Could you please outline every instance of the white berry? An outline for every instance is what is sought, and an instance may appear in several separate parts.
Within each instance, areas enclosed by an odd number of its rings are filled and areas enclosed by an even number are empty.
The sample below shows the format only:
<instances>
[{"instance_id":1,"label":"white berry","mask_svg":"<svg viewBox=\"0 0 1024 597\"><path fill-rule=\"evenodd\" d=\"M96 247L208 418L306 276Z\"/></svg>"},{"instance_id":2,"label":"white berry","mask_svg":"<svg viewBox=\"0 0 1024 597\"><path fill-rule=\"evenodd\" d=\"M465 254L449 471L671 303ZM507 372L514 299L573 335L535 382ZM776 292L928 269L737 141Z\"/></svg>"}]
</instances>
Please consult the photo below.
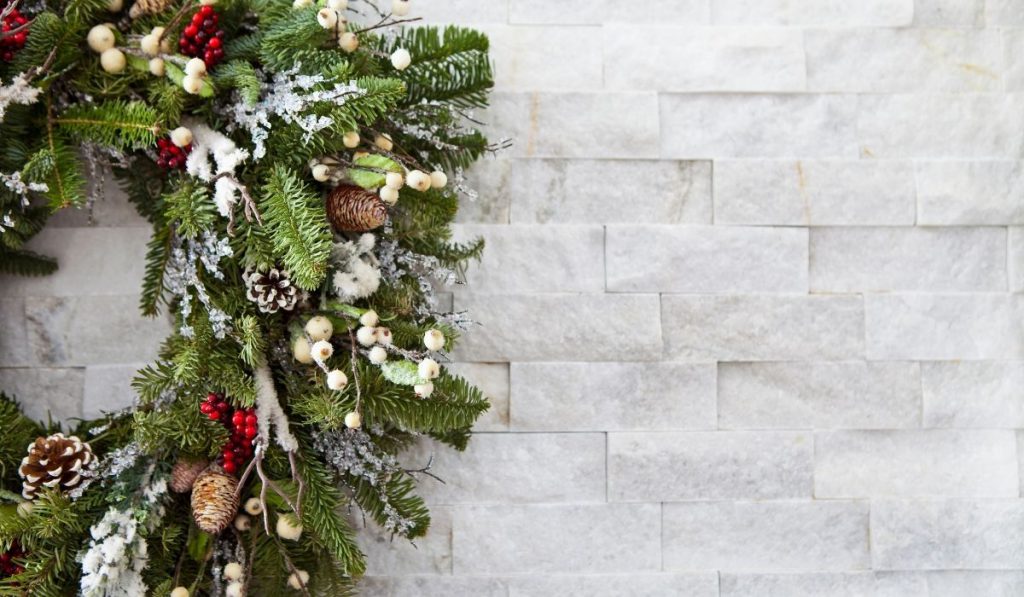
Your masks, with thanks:
<instances>
[{"instance_id":1,"label":"white berry","mask_svg":"<svg viewBox=\"0 0 1024 597\"><path fill-rule=\"evenodd\" d=\"M288 582L289 587L298 590L308 585L310 576L309 573L303 570L298 570L297 572L290 575L287 582Z\"/></svg>"},{"instance_id":2,"label":"white berry","mask_svg":"<svg viewBox=\"0 0 1024 597\"><path fill-rule=\"evenodd\" d=\"M405 49L399 49L392 53L390 59L393 67L399 71L403 71L411 65L412 61L410 53Z\"/></svg>"},{"instance_id":3,"label":"white berry","mask_svg":"<svg viewBox=\"0 0 1024 597\"><path fill-rule=\"evenodd\" d=\"M431 186L431 179L429 175L424 172L418 170L414 170L409 172L406 178L406 185L418 191L423 192L427 191Z\"/></svg>"},{"instance_id":4,"label":"white berry","mask_svg":"<svg viewBox=\"0 0 1024 597\"><path fill-rule=\"evenodd\" d=\"M445 345L446 339L443 333L440 330L432 329L425 332L423 339L424 346L430 351L438 351L443 349Z\"/></svg>"},{"instance_id":5,"label":"white berry","mask_svg":"<svg viewBox=\"0 0 1024 597\"><path fill-rule=\"evenodd\" d=\"M179 586L171 590L170 597L189 597L190 594L188 589L183 586Z\"/></svg>"},{"instance_id":6,"label":"white berry","mask_svg":"<svg viewBox=\"0 0 1024 597\"><path fill-rule=\"evenodd\" d=\"M233 580L238 580L242 578L243 572L243 568L239 562L230 562L225 565L223 572L224 577L230 581Z\"/></svg>"},{"instance_id":7,"label":"white berry","mask_svg":"<svg viewBox=\"0 0 1024 597\"><path fill-rule=\"evenodd\" d=\"M410 9L410 2L407 0L393 0L392 5L392 13L397 16L405 16L409 13Z\"/></svg>"},{"instance_id":8,"label":"white berry","mask_svg":"<svg viewBox=\"0 0 1024 597\"><path fill-rule=\"evenodd\" d=\"M348 379L345 373L338 369L330 371L328 374L326 382L328 387L332 390L339 391L344 389L347 385Z\"/></svg>"},{"instance_id":9,"label":"white berry","mask_svg":"<svg viewBox=\"0 0 1024 597\"><path fill-rule=\"evenodd\" d=\"M191 144L193 140L193 134L191 130L185 127L179 127L170 132L170 138L173 144L179 147L185 147Z\"/></svg>"},{"instance_id":10,"label":"white berry","mask_svg":"<svg viewBox=\"0 0 1024 597\"><path fill-rule=\"evenodd\" d=\"M328 340L333 335L334 329L333 325L330 319L324 316L315 316L308 321L305 326L305 331L314 341L323 340Z\"/></svg>"},{"instance_id":11,"label":"white berry","mask_svg":"<svg viewBox=\"0 0 1024 597\"><path fill-rule=\"evenodd\" d=\"M330 167L324 164L319 164L312 167L311 172L314 179L319 182L325 182L329 180L331 176L331 171Z\"/></svg>"},{"instance_id":12,"label":"white berry","mask_svg":"<svg viewBox=\"0 0 1024 597\"><path fill-rule=\"evenodd\" d=\"M211 6L216 4L218 0L199 0L199 4L205 6L209 5Z\"/></svg>"},{"instance_id":13,"label":"white berry","mask_svg":"<svg viewBox=\"0 0 1024 597\"><path fill-rule=\"evenodd\" d=\"M385 151L391 151L393 148L393 142L389 134L382 134L377 136L374 140L374 144L381 149Z\"/></svg>"},{"instance_id":14,"label":"white berry","mask_svg":"<svg viewBox=\"0 0 1024 597\"><path fill-rule=\"evenodd\" d=\"M25 518L29 517L32 513L34 509L34 504L30 501L22 501L17 505L16 510L17 513L20 517Z\"/></svg>"},{"instance_id":15,"label":"white berry","mask_svg":"<svg viewBox=\"0 0 1024 597\"><path fill-rule=\"evenodd\" d=\"M377 327L376 332L377 342L383 346L389 346L393 344L393 338L392 333L389 328L383 327Z\"/></svg>"},{"instance_id":16,"label":"white berry","mask_svg":"<svg viewBox=\"0 0 1024 597\"><path fill-rule=\"evenodd\" d=\"M171 53L171 41L168 37L164 37L165 27L158 26L153 28L150 34L154 39L159 40L163 39L159 43L159 50L163 53Z\"/></svg>"},{"instance_id":17,"label":"white berry","mask_svg":"<svg viewBox=\"0 0 1024 597\"><path fill-rule=\"evenodd\" d=\"M387 361L388 355L387 350L380 346L374 346L369 352L369 360L374 364L381 364Z\"/></svg>"},{"instance_id":18,"label":"white berry","mask_svg":"<svg viewBox=\"0 0 1024 597\"><path fill-rule=\"evenodd\" d=\"M327 340L319 340L312 345L312 352L313 358L318 362L323 362L330 358L333 354L333 346Z\"/></svg>"},{"instance_id":19,"label":"white berry","mask_svg":"<svg viewBox=\"0 0 1024 597\"><path fill-rule=\"evenodd\" d=\"M161 77L165 75L165 61L161 58L153 58L148 62L149 72L156 76Z\"/></svg>"},{"instance_id":20,"label":"white berry","mask_svg":"<svg viewBox=\"0 0 1024 597\"><path fill-rule=\"evenodd\" d=\"M379 322L379 316L375 311L371 309L366 311L360 316L359 321L363 326L375 327Z\"/></svg>"},{"instance_id":21,"label":"white berry","mask_svg":"<svg viewBox=\"0 0 1024 597\"><path fill-rule=\"evenodd\" d=\"M348 7L348 0L328 0L327 5L330 8L339 11L345 11Z\"/></svg>"},{"instance_id":22,"label":"white berry","mask_svg":"<svg viewBox=\"0 0 1024 597\"><path fill-rule=\"evenodd\" d=\"M436 189L444 188L448 182L448 177L444 172L440 171L435 171L430 174L431 186Z\"/></svg>"},{"instance_id":23,"label":"white berry","mask_svg":"<svg viewBox=\"0 0 1024 597\"><path fill-rule=\"evenodd\" d=\"M149 56L157 56L160 52L160 42L159 37L152 34L150 34L143 37L140 42L140 47L143 52L144 53Z\"/></svg>"},{"instance_id":24,"label":"white berry","mask_svg":"<svg viewBox=\"0 0 1024 597\"><path fill-rule=\"evenodd\" d=\"M348 53L353 53L359 48L359 40L356 34L352 32L345 32L339 37L338 42L339 48Z\"/></svg>"},{"instance_id":25,"label":"white berry","mask_svg":"<svg viewBox=\"0 0 1024 597\"><path fill-rule=\"evenodd\" d=\"M356 147L360 144L360 137L357 131L351 131L344 134L343 139L343 143L346 148L352 149Z\"/></svg>"},{"instance_id":26,"label":"white berry","mask_svg":"<svg viewBox=\"0 0 1024 597\"><path fill-rule=\"evenodd\" d=\"M239 514L234 521L234 525L235 529L241 532L248 531L251 527L251 519L248 515L244 514Z\"/></svg>"},{"instance_id":27,"label":"white berry","mask_svg":"<svg viewBox=\"0 0 1024 597\"><path fill-rule=\"evenodd\" d=\"M357 342L363 346L371 346L377 342L376 334L376 328L368 326L363 326L358 329L356 333Z\"/></svg>"},{"instance_id":28,"label":"white berry","mask_svg":"<svg viewBox=\"0 0 1024 597\"><path fill-rule=\"evenodd\" d=\"M303 364L312 364L314 361L312 354L312 347L305 337L298 337L293 346L293 356L295 360Z\"/></svg>"},{"instance_id":29,"label":"white berry","mask_svg":"<svg viewBox=\"0 0 1024 597\"><path fill-rule=\"evenodd\" d=\"M279 514L277 519L276 530L278 536L285 540L296 541L300 538L303 530L302 525L293 514Z\"/></svg>"},{"instance_id":30,"label":"white berry","mask_svg":"<svg viewBox=\"0 0 1024 597\"><path fill-rule=\"evenodd\" d=\"M399 199L399 191L392 187L388 186L380 187L379 193L380 199L390 206L396 204Z\"/></svg>"},{"instance_id":31,"label":"white berry","mask_svg":"<svg viewBox=\"0 0 1024 597\"><path fill-rule=\"evenodd\" d=\"M263 509L261 501L258 498L254 497L248 499L244 505L244 509L248 514L252 516L256 516L262 513Z\"/></svg>"},{"instance_id":32,"label":"white berry","mask_svg":"<svg viewBox=\"0 0 1024 597\"><path fill-rule=\"evenodd\" d=\"M421 361L418 366L418 373L421 379L429 380L437 378L440 374L440 367L438 363L432 359L426 358Z\"/></svg>"},{"instance_id":33,"label":"white berry","mask_svg":"<svg viewBox=\"0 0 1024 597\"><path fill-rule=\"evenodd\" d=\"M293 4L293 8L297 9L307 7L312 5L312 0L294 0Z\"/></svg>"},{"instance_id":34,"label":"white berry","mask_svg":"<svg viewBox=\"0 0 1024 597\"><path fill-rule=\"evenodd\" d=\"M317 12L317 20L321 27L325 29L334 29L337 25L339 20L339 16L336 10L329 8L324 8Z\"/></svg>"},{"instance_id":35,"label":"white berry","mask_svg":"<svg viewBox=\"0 0 1024 597\"><path fill-rule=\"evenodd\" d=\"M400 190L404 186L405 182L404 175L398 172L387 172L385 179L386 186L396 190Z\"/></svg>"},{"instance_id":36,"label":"white berry","mask_svg":"<svg viewBox=\"0 0 1024 597\"><path fill-rule=\"evenodd\" d=\"M107 4L107 8L109 12L113 13L120 12L123 8L124 3L123 0L108 0Z\"/></svg>"},{"instance_id":37,"label":"white berry","mask_svg":"<svg viewBox=\"0 0 1024 597\"><path fill-rule=\"evenodd\" d=\"M420 384L416 384L414 387L414 391L417 397L422 398L427 398L433 393L434 387L432 382L427 382Z\"/></svg>"},{"instance_id":38,"label":"white berry","mask_svg":"<svg viewBox=\"0 0 1024 597\"><path fill-rule=\"evenodd\" d=\"M127 63L126 57L121 51L116 48L111 48L104 51L100 57L100 62L103 69L110 74L119 74L125 70Z\"/></svg>"},{"instance_id":39,"label":"white berry","mask_svg":"<svg viewBox=\"0 0 1024 597\"><path fill-rule=\"evenodd\" d=\"M200 58L192 58L186 63L184 71L187 75L195 77L203 77L207 72L207 68L205 62Z\"/></svg>"},{"instance_id":40,"label":"white berry","mask_svg":"<svg viewBox=\"0 0 1024 597\"><path fill-rule=\"evenodd\" d=\"M113 31L106 25L101 24L92 27L87 35L87 42L90 48L96 53L101 54L107 50L114 48L115 44L115 37Z\"/></svg>"},{"instance_id":41,"label":"white berry","mask_svg":"<svg viewBox=\"0 0 1024 597\"><path fill-rule=\"evenodd\" d=\"M229 582L225 590L225 597L243 597L243 583L236 581L232 581L234 582Z\"/></svg>"},{"instance_id":42,"label":"white berry","mask_svg":"<svg viewBox=\"0 0 1024 597\"><path fill-rule=\"evenodd\" d=\"M344 422L347 428L352 429L360 429L362 421L359 413L354 411L347 414L344 419Z\"/></svg>"},{"instance_id":43,"label":"white berry","mask_svg":"<svg viewBox=\"0 0 1024 597\"><path fill-rule=\"evenodd\" d=\"M192 76L185 76L182 81L182 88L188 93L194 95L198 95L202 89L203 85L203 82L201 78Z\"/></svg>"}]
</instances>

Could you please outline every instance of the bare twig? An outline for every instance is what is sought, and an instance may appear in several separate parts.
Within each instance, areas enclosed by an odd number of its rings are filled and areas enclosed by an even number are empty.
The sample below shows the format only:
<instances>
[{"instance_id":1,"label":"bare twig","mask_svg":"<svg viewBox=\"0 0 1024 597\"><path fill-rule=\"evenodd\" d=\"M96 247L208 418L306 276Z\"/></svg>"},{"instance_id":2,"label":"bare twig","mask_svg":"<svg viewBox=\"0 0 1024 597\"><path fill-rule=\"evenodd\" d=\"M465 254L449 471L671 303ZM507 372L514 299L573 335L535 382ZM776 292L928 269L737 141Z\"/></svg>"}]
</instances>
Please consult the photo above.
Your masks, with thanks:
<instances>
[{"instance_id":1,"label":"bare twig","mask_svg":"<svg viewBox=\"0 0 1024 597\"><path fill-rule=\"evenodd\" d=\"M305 490L306 488L304 479L298 471L297 462L297 455L293 452L288 452L289 462L293 479L296 480L298 486L296 498L296 515L301 518L301 511Z\"/></svg>"},{"instance_id":2,"label":"bare twig","mask_svg":"<svg viewBox=\"0 0 1024 597\"><path fill-rule=\"evenodd\" d=\"M310 595L305 583L302 578L283 545L277 537L272 537L279 550L288 568L295 577L299 584L299 588L305 596L309 597Z\"/></svg>"},{"instance_id":3,"label":"bare twig","mask_svg":"<svg viewBox=\"0 0 1024 597\"><path fill-rule=\"evenodd\" d=\"M376 24L372 26L358 30L354 32L356 35L378 29L414 22L421 21L422 17L418 17L407 19L393 19L391 13L382 18L382 20ZM392 19L390 22L388 19Z\"/></svg>"},{"instance_id":4,"label":"bare twig","mask_svg":"<svg viewBox=\"0 0 1024 597\"><path fill-rule=\"evenodd\" d=\"M165 27L158 39L158 46L165 38L178 24L188 11L194 8L194 5L186 1L182 6L175 14L170 22Z\"/></svg>"}]
</instances>

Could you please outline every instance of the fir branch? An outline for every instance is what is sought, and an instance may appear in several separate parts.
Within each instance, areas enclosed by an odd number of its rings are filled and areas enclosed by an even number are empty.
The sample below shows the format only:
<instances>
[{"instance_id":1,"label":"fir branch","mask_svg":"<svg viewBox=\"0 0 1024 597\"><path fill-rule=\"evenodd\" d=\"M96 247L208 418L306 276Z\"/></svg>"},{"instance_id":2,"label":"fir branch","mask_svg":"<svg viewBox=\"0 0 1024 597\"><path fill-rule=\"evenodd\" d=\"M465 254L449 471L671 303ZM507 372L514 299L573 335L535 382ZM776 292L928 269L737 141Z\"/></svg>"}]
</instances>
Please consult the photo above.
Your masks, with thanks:
<instances>
[{"instance_id":1,"label":"fir branch","mask_svg":"<svg viewBox=\"0 0 1024 597\"><path fill-rule=\"evenodd\" d=\"M270 230L275 250L297 285L308 290L313 290L324 281L327 271L327 263L332 245L332 235L323 209L319 204L320 200L294 172L282 166L276 166L267 181L260 204L266 223Z\"/></svg>"},{"instance_id":2,"label":"fir branch","mask_svg":"<svg viewBox=\"0 0 1024 597\"><path fill-rule=\"evenodd\" d=\"M155 109L141 102L109 101L101 104L73 106L64 111L62 115L53 119L54 123L66 130L75 138L84 142L93 142L104 146L123 149L148 147L154 145L161 131L160 120Z\"/></svg>"}]
</instances>

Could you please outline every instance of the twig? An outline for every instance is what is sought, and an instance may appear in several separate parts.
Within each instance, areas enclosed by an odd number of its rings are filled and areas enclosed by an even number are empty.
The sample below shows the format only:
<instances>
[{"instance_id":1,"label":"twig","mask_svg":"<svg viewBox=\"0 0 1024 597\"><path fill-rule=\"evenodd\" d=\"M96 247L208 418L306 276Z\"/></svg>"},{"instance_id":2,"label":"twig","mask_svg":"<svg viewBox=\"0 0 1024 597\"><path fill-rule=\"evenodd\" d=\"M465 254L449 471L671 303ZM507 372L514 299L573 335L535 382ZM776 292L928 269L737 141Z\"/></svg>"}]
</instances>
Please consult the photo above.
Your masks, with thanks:
<instances>
[{"instance_id":1,"label":"twig","mask_svg":"<svg viewBox=\"0 0 1024 597\"><path fill-rule=\"evenodd\" d=\"M0 12L0 20L2 20L9 16L17 7L21 0L11 0Z\"/></svg>"},{"instance_id":2,"label":"twig","mask_svg":"<svg viewBox=\"0 0 1024 597\"><path fill-rule=\"evenodd\" d=\"M28 29L32 24L33 20L29 20L24 24L17 27L9 30L5 32L0 32L0 40L13 36L24 30ZM0 17L1 21L3 17Z\"/></svg>"},{"instance_id":3,"label":"twig","mask_svg":"<svg viewBox=\"0 0 1024 597\"><path fill-rule=\"evenodd\" d=\"M263 222L255 201L251 195L246 185L242 184L231 172L223 172L212 178L214 183L220 179L225 179L232 183L242 196L243 212L247 222L251 222L255 219L261 226ZM232 209L229 217L229 221L227 229L229 236L234 236L234 210Z\"/></svg>"},{"instance_id":4,"label":"twig","mask_svg":"<svg viewBox=\"0 0 1024 597\"><path fill-rule=\"evenodd\" d=\"M288 452L289 462L293 479L295 479L298 485L296 500L296 514L301 520L301 511L305 490L306 488L304 479L300 473L299 475L297 464L297 455L293 452Z\"/></svg>"},{"instance_id":5,"label":"twig","mask_svg":"<svg viewBox=\"0 0 1024 597\"><path fill-rule=\"evenodd\" d=\"M309 597L310 594L306 585L302 578L283 545L277 537L272 537L279 550L288 568L295 577L299 584L299 587L303 594Z\"/></svg>"},{"instance_id":6,"label":"twig","mask_svg":"<svg viewBox=\"0 0 1024 597\"><path fill-rule=\"evenodd\" d=\"M422 17L418 17L406 19L398 19L388 22L388 19L392 17L392 15L388 13L381 21L374 25L354 32L356 35L374 30L403 24L413 22L421 21Z\"/></svg>"},{"instance_id":7,"label":"twig","mask_svg":"<svg viewBox=\"0 0 1024 597\"><path fill-rule=\"evenodd\" d=\"M195 7L189 2L185 2L174 16L171 21L167 24L158 39L158 46L168 34L168 33L174 29L188 11Z\"/></svg>"},{"instance_id":8,"label":"twig","mask_svg":"<svg viewBox=\"0 0 1024 597\"><path fill-rule=\"evenodd\" d=\"M351 348L351 358L350 362L353 378L353 382L355 386L357 399L356 404L356 412L360 411L362 397L357 364L358 356L358 344L354 332L349 328L349 333Z\"/></svg>"}]
</instances>

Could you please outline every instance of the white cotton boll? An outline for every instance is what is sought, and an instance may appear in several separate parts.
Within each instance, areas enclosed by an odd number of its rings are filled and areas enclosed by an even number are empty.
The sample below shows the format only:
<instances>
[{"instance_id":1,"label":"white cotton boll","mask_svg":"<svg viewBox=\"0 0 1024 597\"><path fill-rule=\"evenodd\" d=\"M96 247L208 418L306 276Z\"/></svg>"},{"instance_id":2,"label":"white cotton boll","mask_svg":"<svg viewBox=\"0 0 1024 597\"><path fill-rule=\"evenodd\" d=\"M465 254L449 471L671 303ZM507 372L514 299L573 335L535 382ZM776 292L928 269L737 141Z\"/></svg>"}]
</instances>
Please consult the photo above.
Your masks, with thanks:
<instances>
[{"instance_id":1,"label":"white cotton boll","mask_svg":"<svg viewBox=\"0 0 1024 597\"><path fill-rule=\"evenodd\" d=\"M430 380L437 378L440 374L440 367L438 363L432 359L426 358L421 361L418 366L418 373L421 379Z\"/></svg>"},{"instance_id":2,"label":"white cotton boll","mask_svg":"<svg viewBox=\"0 0 1024 597\"><path fill-rule=\"evenodd\" d=\"M243 574L243 568L241 564L237 562L230 562L225 565L223 572L224 577L230 581L241 579Z\"/></svg>"},{"instance_id":3,"label":"white cotton boll","mask_svg":"<svg viewBox=\"0 0 1024 597\"><path fill-rule=\"evenodd\" d=\"M157 56L160 52L160 42L159 37L152 34L150 34L143 37L140 42L140 48L145 55L152 56Z\"/></svg>"},{"instance_id":4,"label":"white cotton boll","mask_svg":"<svg viewBox=\"0 0 1024 597\"><path fill-rule=\"evenodd\" d=\"M356 147L360 144L361 139L359 133L355 131L349 131L343 135L343 143L346 148L352 149Z\"/></svg>"},{"instance_id":5,"label":"white cotton boll","mask_svg":"<svg viewBox=\"0 0 1024 597\"><path fill-rule=\"evenodd\" d=\"M249 515L254 516L260 515L263 511L262 504L258 498L254 497L248 499L244 505L244 509Z\"/></svg>"},{"instance_id":6,"label":"white cotton boll","mask_svg":"<svg viewBox=\"0 0 1024 597\"><path fill-rule=\"evenodd\" d=\"M302 525L293 514L279 514L277 519L276 530L278 536L285 540L296 541L301 537L303 529Z\"/></svg>"},{"instance_id":7,"label":"white cotton boll","mask_svg":"<svg viewBox=\"0 0 1024 597\"><path fill-rule=\"evenodd\" d=\"M153 58L148 62L149 72L152 74L159 77L163 77L166 71L165 68L165 61L161 58Z\"/></svg>"},{"instance_id":8,"label":"white cotton boll","mask_svg":"<svg viewBox=\"0 0 1024 597\"><path fill-rule=\"evenodd\" d=\"M170 596L173 597L189 597L189 591L186 587L182 586L178 586L171 591Z\"/></svg>"},{"instance_id":9,"label":"white cotton boll","mask_svg":"<svg viewBox=\"0 0 1024 597\"><path fill-rule=\"evenodd\" d=\"M100 57L100 62L104 71L111 74L119 74L125 70L127 63L126 57L121 51L116 48L111 48L104 51Z\"/></svg>"},{"instance_id":10,"label":"white cotton boll","mask_svg":"<svg viewBox=\"0 0 1024 597\"><path fill-rule=\"evenodd\" d=\"M387 134L382 134L377 136L374 140L374 144L381 149L385 151L391 151L393 148L393 142L391 136Z\"/></svg>"},{"instance_id":11,"label":"white cotton boll","mask_svg":"<svg viewBox=\"0 0 1024 597\"><path fill-rule=\"evenodd\" d=\"M392 333L389 328L383 327L377 327L375 331L378 344L385 346L391 346L393 343L393 337Z\"/></svg>"},{"instance_id":12,"label":"white cotton boll","mask_svg":"<svg viewBox=\"0 0 1024 597\"><path fill-rule=\"evenodd\" d=\"M347 428L352 429L359 429L362 423L361 416L358 412L350 412L345 416L344 421Z\"/></svg>"},{"instance_id":13,"label":"white cotton boll","mask_svg":"<svg viewBox=\"0 0 1024 597\"><path fill-rule=\"evenodd\" d=\"M333 354L333 346L327 340L321 340L314 343L312 347L312 353L314 360L321 363L330 358Z\"/></svg>"},{"instance_id":14,"label":"white cotton boll","mask_svg":"<svg viewBox=\"0 0 1024 597\"><path fill-rule=\"evenodd\" d=\"M192 76L185 76L182 81L182 88L188 93L194 95L198 95L202 89L203 85L203 82L201 78Z\"/></svg>"},{"instance_id":15,"label":"white cotton boll","mask_svg":"<svg viewBox=\"0 0 1024 597\"><path fill-rule=\"evenodd\" d=\"M228 583L228 584L225 590L225 597L243 597L243 584L240 582L235 581Z\"/></svg>"},{"instance_id":16,"label":"white cotton boll","mask_svg":"<svg viewBox=\"0 0 1024 597\"><path fill-rule=\"evenodd\" d=\"M409 172L406 178L406 185L418 191L423 192L427 191L431 186L431 179L429 175L424 172L418 170L414 170Z\"/></svg>"},{"instance_id":17,"label":"white cotton boll","mask_svg":"<svg viewBox=\"0 0 1024 597\"><path fill-rule=\"evenodd\" d=\"M315 341L322 340L329 340L333 334L334 330L333 324L330 319L324 316L313 316L306 324L304 328L309 337Z\"/></svg>"},{"instance_id":18,"label":"white cotton boll","mask_svg":"<svg viewBox=\"0 0 1024 597\"><path fill-rule=\"evenodd\" d=\"M393 67L399 71L403 71L411 65L412 61L410 53L405 48L400 48L391 54L390 60Z\"/></svg>"},{"instance_id":19,"label":"white cotton boll","mask_svg":"<svg viewBox=\"0 0 1024 597\"><path fill-rule=\"evenodd\" d=\"M356 259L350 266L350 271L340 271L335 274L333 281L335 291L347 300L363 298L371 295L378 290L381 278L381 273L379 269L360 259Z\"/></svg>"},{"instance_id":20,"label":"white cotton boll","mask_svg":"<svg viewBox=\"0 0 1024 597\"><path fill-rule=\"evenodd\" d=\"M338 11L345 11L348 7L348 0L328 0L327 7Z\"/></svg>"},{"instance_id":21,"label":"white cotton boll","mask_svg":"<svg viewBox=\"0 0 1024 597\"><path fill-rule=\"evenodd\" d=\"M308 585L310 577L309 573L303 570L298 570L297 572L290 575L287 582L291 588L298 590Z\"/></svg>"},{"instance_id":22,"label":"white cotton boll","mask_svg":"<svg viewBox=\"0 0 1024 597\"><path fill-rule=\"evenodd\" d=\"M423 340L424 346L430 351L438 351L444 348L446 339L443 333L440 330L432 329L425 332Z\"/></svg>"},{"instance_id":23,"label":"white cotton boll","mask_svg":"<svg viewBox=\"0 0 1024 597\"><path fill-rule=\"evenodd\" d=\"M314 179L319 182L325 182L329 180L331 176L331 171L330 167L324 164L319 164L314 166L313 166L311 171Z\"/></svg>"},{"instance_id":24,"label":"white cotton boll","mask_svg":"<svg viewBox=\"0 0 1024 597\"><path fill-rule=\"evenodd\" d=\"M432 382L426 382L424 383L415 385L414 388L415 395L420 398L427 398L433 393L434 387Z\"/></svg>"},{"instance_id":25,"label":"white cotton boll","mask_svg":"<svg viewBox=\"0 0 1024 597\"><path fill-rule=\"evenodd\" d=\"M403 174L398 172L388 172L385 177L385 184L387 187L399 190L405 185L405 179Z\"/></svg>"},{"instance_id":26,"label":"white cotton boll","mask_svg":"<svg viewBox=\"0 0 1024 597\"><path fill-rule=\"evenodd\" d=\"M387 361L388 357L388 353L383 347L379 346L374 346L369 352L369 360L374 364L380 365Z\"/></svg>"},{"instance_id":27,"label":"white cotton boll","mask_svg":"<svg viewBox=\"0 0 1024 597\"><path fill-rule=\"evenodd\" d=\"M348 379L345 373L336 369L329 372L327 376L326 382L329 389L337 391L343 390L348 385Z\"/></svg>"},{"instance_id":28,"label":"white cotton boll","mask_svg":"<svg viewBox=\"0 0 1024 597\"><path fill-rule=\"evenodd\" d=\"M312 348L306 337L298 337L293 346L293 356L295 360L303 364L312 364L314 361L312 354Z\"/></svg>"},{"instance_id":29,"label":"white cotton boll","mask_svg":"<svg viewBox=\"0 0 1024 597\"><path fill-rule=\"evenodd\" d=\"M107 50L114 48L115 44L115 36L112 30L106 25L101 24L92 27L87 35L87 42L89 47L98 54L101 54Z\"/></svg>"},{"instance_id":30,"label":"white cotton boll","mask_svg":"<svg viewBox=\"0 0 1024 597\"><path fill-rule=\"evenodd\" d=\"M443 188L447 185L448 181L448 177L444 172L440 171L435 171L430 174L431 187L437 189Z\"/></svg>"},{"instance_id":31,"label":"white cotton boll","mask_svg":"<svg viewBox=\"0 0 1024 597\"><path fill-rule=\"evenodd\" d=\"M383 186L378 192L381 199L385 203L390 206L395 205L399 199L400 195L398 190L389 186Z\"/></svg>"},{"instance_id":32,"label":"white cotton boll","mask_svg":"<svg viewBox=\"0 0 1024 597\"><path fill-rule=\"evenodd\" d=\"M207 68L205 62L200 58L192 58L186 63L184 71L188 76L199 77L204 76L207 72Z\"/></svg>"},{"instance_id":33,"label":"white cotton boll","mask_svg":"<svg viewBox=\"0 0 1024 597\"><path fill-rule=\"evenodd\" d=\"M376 311L372 310L368 310L361 315L359 319L360 324L364 326L376 327L379 322L379 316Z\"/></svg>"},{"instance_id":34,"label":"white cotton boll","mask_svg":"<svg viewBox=\"0 0 1024 597\"><path fill-rule=\"evenodd\" d=\"M371 346L376 343L377 339L376 334L376 328L368 326L363 326L358 329L356 333L357 342L363 346Z\"/></svg>"},{"instance_id":35,"label":"white cotton boll","mask_svg":"<svg viewBox=\"0 0 1024 597\"><path fill-rule=\"evenodd\" d=\"M338 42L339 48L348 53L353 53L359 48L359 40L357 35L352 32L345 32L339 37Z\"/></svg>"},{"instance_id":36,"label":"white cotton boll","mask_svg":"<svg viewBox=\"0 0 1024 597\"><path fill-rule=\"evenodd\" d=\"M193 133L189 128L181 126L175 129L170 134L170 138L173 144L182 148L192 144L193 138Z\"/></svg>"},{"instance_id":37,"label":"white cotton boll","mask_svg":"<svg viewBox=\"0 0 1024 597\"><path fill-rule=\"evenodd\" d=\"M410 2L407 0L393 0L392 5L392 13L396 16L405 16L409 14L410 10Z\"/></svg>"},{"instance_id":38,"label":"white cotton boll","mask_svg":"<svg viewBox=\"0 0 1024 597\"><path fill-rule=\"evenodd\" d=\"M317 12L317 20L321 27L325 29L334 29L337 25L339 20L339 16L336 10L329 8L324 8Z\"/></svg>"}]
</instances>

